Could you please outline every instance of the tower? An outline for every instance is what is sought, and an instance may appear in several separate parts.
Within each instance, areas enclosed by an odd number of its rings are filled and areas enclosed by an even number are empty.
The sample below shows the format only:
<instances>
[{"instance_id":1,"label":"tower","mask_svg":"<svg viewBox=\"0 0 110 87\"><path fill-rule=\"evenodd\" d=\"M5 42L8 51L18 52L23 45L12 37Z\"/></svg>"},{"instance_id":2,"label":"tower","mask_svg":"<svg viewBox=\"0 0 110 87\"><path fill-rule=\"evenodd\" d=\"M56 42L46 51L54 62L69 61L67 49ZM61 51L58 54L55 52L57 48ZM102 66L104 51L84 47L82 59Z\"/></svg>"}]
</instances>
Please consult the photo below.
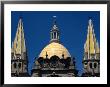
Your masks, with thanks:
<instances>
[{"instance_id":1,"label":"tower","mask_svg":"<svg viewBox=\"0 0 110 87\"><path fill-rule=\"evenodd\" d=\"M72 58L68 50L60 43L60 40L59 35L60 37L59 29L56 23L56 16L54 16L53 19L53 24L52 28L50 32L50 41L48 45L43 48L43 49L37 58L36 58L34 66L31 72L33 77L76 77L78 73L77 69L76 71L75 62L75 58Z\"/></svg>"},{"instance_id":2,"label":"tower","mask_svg":"<svg viewBox=\"0 0 110 87\"><path fill-rule=\"evenodd\" d=\"M100 51L98 41L96 39L93 27L93 24L91 19L89 19L88 26L88 30L87 37L86 41L84 45L84 56L83 60L84 70L84 74L83 72L82 76L100 76Z\"/></svg>"},{"instance_id":3,"label":"tower","mask_svg":"<svg viewBox=\"0 0 110 87\"><path fill-rule=\"evenodd\" d=\"M24 34L23 25L22 18L20 18L18 23L16 35L14 41L13 43L12 41L11 55L11 75L14 76L20 76L20 77L24 76L28 76L28 64L27 51L25 41Z\"/></svg>"}]
</instances>

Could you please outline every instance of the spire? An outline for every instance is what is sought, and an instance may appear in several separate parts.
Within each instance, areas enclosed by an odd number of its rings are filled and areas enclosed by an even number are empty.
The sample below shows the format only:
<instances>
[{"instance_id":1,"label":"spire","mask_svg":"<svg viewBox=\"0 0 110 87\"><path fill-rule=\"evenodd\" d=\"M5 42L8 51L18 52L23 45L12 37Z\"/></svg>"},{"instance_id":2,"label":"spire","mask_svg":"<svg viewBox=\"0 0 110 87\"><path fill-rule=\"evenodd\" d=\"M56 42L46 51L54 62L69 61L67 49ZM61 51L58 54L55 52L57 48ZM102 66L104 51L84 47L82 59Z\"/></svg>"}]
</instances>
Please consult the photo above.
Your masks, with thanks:
<instances>
[{"instance_id":1,"label":"spire","mask_svg":"<svg viewBox=\"0 0 110 87\"><path fill-rule=\"evenodd\" d=\"M17 74L17 76L21 75L20 76L26 75L24 76L28 76L28 72L27 74L28 70L28 64L27 55L25 41L24 35L23 24L22 19L20 16L18 23L16 34L14 41L12 45L12 49L14 49L11 51L14 51L10 54L13 54L11 56L12 60L18 60L16 61L12 61L11 65L12 67L11 71L11 75L14 76ZM14 64L17 64L18 66L19 67L14 67Z\"/></svg>"},{"instance_id":2,"label":"spire","mask_svg":"<svg viewBox=\"0 0 110 87\"><path fill-rule=\"evenodd\" d=\"M88 24L88 31L86 43L84 45L84 52L88 54L88 59L90 54L95 54L99 48L97 44L98 44L96 41L95 32L94 34L93 24L91 19L89 19Z\"/></svg>"},{"instance_id":3,"label":"spire","mask_svg":"<svg viewBox=\"0 0 110 87\"><path fill-rule=\"evenodd\" d=\"M15 54L20 54L24 52L26 52L25 40L24 36L23 25L22 18L20 17L18 24L17 30L15 38L13 45L13 47L12 47L15 52Z\"/></svg>"},{"instance_id":4,"label":"spire","mask_svg":"<svg viewBox=\"0 0 110 87\"><path fill-rule=\"evenodd\" d=\"M59 42L59 30L56 23L56 16L53 16L53 26L50 33L51 37L50 43L51 42Z\"/></svg>"}]
</instances>

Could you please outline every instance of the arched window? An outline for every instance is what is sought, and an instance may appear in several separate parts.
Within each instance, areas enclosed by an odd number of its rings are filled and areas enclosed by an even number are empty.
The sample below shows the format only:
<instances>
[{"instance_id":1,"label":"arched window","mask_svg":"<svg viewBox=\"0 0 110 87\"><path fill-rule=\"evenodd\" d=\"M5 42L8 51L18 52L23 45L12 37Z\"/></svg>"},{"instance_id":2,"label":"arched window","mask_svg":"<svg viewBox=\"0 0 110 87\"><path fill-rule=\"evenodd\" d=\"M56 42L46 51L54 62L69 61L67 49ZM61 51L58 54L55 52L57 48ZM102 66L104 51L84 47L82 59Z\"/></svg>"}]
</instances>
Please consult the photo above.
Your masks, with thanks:
<instances>
[{"instance_id":1,"label":"arched window","mask_svg":"<svg viewBox=\"0 0 110 87\"><path fill-rule=\"evenodd\" d=\"M16 68L16 63L14 63L14 68Z\"/></svg>"},{"instance_id":2,"label":"arched window","mask_svg":"<svg viewBox=\"0 0 110 87\"><path fill-rule=\"evenodd\" d=\"M92 68L92 63L90 63L90 68Z\"/></svg>"},{"instance_id":3,"label":"arched window","mask_svg":"<svg viewBox=\"0 0 110 87\"><path fill-rule=\"evenodd\" d=\"M56 32L54 32L54 39L56 39Z\"/></svg>"},{"instance_id":4,"label":"arched window","mask_svg":"<svg viewBox=\"0 0 110 87\"><path fill-rule=\"evenodd\" d=\"M53 38L53 32L52 34L52 40Z\"/></svg>"},{"instance_id":5,"label":"arched window","mask_svg":"<svg viewBox=\"0 0 110 87\"><path fill-rule=\"evenodd\" d=\"M18 67L21 68L21 63L20 64L19 62Z\"/></svg>"},{"instance_id":6,"label":"arched window","mask_svg":"<svg viewBox=\"0 0 110 87\"><path fill-rule=\"evenodd\" d=\"M98 67L97 66L97 63L94 63L94 68Z\"/></svg>"}]
</instances>

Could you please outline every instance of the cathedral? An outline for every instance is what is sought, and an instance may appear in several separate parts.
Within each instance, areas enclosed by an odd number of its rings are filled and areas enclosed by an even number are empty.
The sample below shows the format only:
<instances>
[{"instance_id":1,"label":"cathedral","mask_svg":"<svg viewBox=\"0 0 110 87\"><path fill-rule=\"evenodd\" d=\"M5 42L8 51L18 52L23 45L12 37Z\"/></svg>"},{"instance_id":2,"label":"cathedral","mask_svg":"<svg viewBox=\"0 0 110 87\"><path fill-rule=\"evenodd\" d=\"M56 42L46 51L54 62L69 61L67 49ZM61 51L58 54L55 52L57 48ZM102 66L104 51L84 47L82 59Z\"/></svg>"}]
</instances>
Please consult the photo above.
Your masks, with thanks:
<instances>
[{"instance_id":1,"label":"cathedral","mask_svg":"<svg viewBox=\"0 0 110 87\"><path fill-rule=\"evenodd\" d=\"M32 70L32 76L34 76L39 77L37 76L44 77L73 77L77 76L78 72L75 67L75 58L73 58L65 47L61 44L60 39L60 34L59 29L56 23L56 19L54 18L53 26L50 32L50 38L51 38L49 43L41 52L38 58L36 59L35 64Z\"/></svg>"},{"instance_id":2,"label":"cathedral","mask_svg":"<svg viewBox=\"0 0 110 87\"><path fill-rule=\"evenodd\" d=\"M91 19L89 19L88 24L88 28L87 37L86 41L84 45L84 53L82 62L84 66L83 68L83 72L81 76L78 75L78 71L76 68L76 66L75 57L72 57L68 50L63 44L62 42L61 44L60 37L61 37L60 34L59 28L56 22L56 16L53 16L53 23L52 27L50 31L50 40L48 44L44 47L38 56L39 57L35 57L34 65L31 71L31 75L29 75L28 70L28 57L27 50L25 42L24 32L23 27L23 22L21 17L19 20L16 35L14 41L12 42L11 55L11 76L14 77L51 77L89 77L100 76L100 51L99 47L98 42L96 39L93 27L93 24Z\"/></svg>"}]
</instances>

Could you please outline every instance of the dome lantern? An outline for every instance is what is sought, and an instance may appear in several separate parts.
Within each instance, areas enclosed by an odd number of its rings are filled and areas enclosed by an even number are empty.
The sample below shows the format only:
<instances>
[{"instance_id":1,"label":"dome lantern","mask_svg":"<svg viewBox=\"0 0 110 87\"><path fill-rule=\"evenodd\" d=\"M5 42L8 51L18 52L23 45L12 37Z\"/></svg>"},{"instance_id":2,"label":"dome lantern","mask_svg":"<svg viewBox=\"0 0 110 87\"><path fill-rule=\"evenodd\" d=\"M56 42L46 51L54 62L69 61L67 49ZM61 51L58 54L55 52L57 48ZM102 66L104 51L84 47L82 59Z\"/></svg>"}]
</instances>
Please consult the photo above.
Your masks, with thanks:
<instances>
[{"instance_id":1,"label":"dome lantern","mask_svg":"<svg viewBox=\"0 0 110 87\"><path fill-rule=\"evenodd\" d=\"M53 26L50 32L50 38L51 38L50 42L59 42L59 30L56 23L56 16L53 16Z\"/></svg>"}]
</instances>

